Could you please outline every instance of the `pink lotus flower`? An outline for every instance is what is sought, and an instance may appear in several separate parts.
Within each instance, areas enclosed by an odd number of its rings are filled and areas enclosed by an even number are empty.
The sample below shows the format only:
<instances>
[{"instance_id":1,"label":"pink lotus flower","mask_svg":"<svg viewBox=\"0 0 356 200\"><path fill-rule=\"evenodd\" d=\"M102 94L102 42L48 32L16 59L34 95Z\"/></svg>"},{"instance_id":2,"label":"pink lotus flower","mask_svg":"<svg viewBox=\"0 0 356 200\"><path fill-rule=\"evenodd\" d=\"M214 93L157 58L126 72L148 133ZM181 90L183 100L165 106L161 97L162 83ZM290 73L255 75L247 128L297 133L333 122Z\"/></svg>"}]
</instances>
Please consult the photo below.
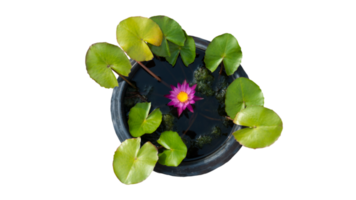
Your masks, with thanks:
<instances>
[{"instance_id":1,"label":"pink lotus flower","mask_svg":"<svg viewBox=\"0 0 356 200\"><path fill-rule=\"evenodd\" d=\"M168 102L168 106L173 106L177 108L178 108L178 116L180 116L183 111L184 111L187 107L190 112L194 112L192 107L191 104L194 104L196 100L201 100L204 98L194 96L195 92L196 84L191 87L190 87L188 83L184 80L183 84L178 83L178 84L177 88L171 85L172 91L170 91L170 94L164 96L172 101Z\"/></svg>"}]
</instances>

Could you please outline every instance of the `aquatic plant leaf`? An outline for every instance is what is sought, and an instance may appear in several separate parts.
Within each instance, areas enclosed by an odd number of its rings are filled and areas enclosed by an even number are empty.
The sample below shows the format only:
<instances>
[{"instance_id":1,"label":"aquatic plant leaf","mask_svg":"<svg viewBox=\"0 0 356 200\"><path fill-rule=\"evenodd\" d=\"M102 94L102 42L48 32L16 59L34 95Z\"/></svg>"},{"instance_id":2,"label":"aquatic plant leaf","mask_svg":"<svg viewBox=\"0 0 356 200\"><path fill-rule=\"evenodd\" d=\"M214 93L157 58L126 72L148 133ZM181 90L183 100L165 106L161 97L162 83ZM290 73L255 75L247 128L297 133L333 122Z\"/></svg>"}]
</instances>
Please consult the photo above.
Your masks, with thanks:
<instances>
[{"instance_id":1,"label":"aquatic plant leaf","mask_svg":"<svg viewBox=\"0 0 356 200\"><path fill-rule=\"evenodd\" d=\"M196 55L196 48L194 39L190 36L187 36L184 46L181 49L180 54L184 64L187 66L193 62L194 62Z\"/></svg>"},{"instance_id":2,"label":"aquatic plant leaf","mask_svg":"<svg viewBox=\"0 0 356 200\"><path fill-rule=\"evenodd\" d=\"M151 44L156 46L160 46L162 42L162 36L163 38L162 32L158 25L152 20L148 18L142 17L130 17L120 22L117 27L116 37L118 42L124 51L133 59L137 61L148 61L152 59L153 55L150 49L147 44Z\"/></svg>"},{"instance_id":3,"label":"aquatic plant leaf","mask_svg":"<svg viewBox=\"0 0 356 200\"><path fill-rule=\"evenodd\" d=\"M248 106L247 108L240 111L236 116L233 123L240 125L248 127L239 130L233 133L234 136L237 141L244 146L251 148L261 148L269 146L275 142L281 134L283 127L282 120L274 111L264 107L260 106Z\"/></svg>"},{"instance_id":4,"label":"aquatic plant leaf","mask_svg":"<svg viewBox=\"0 0 356 200\"><path fill-rule=\"evenodd\" d=\"M130 134L134 137L139 137L147 133L149 134L154 132L159 126L162 120L162 114L159 108L156 109L149 114L150 109L151 107L151 103L149 102L145 102L143 103L138 103L133 107L131 109L129 113L129 118L128 122Z\"/></svg>"},{"instance_id":5,"label":"aquatic plant leaf","mask_svg":"<svg viewBox=\"0 0 356 200\"><path fill-rule=\"evenodd\" d=\"M249 79L242 77L239 78L234 80L228 87L226 93L225 103L226 105L225 110L229 117L233 119L235 118L236 114L247 106L247 107L251 105L256 105L263 106L264 104L264 99L263 94L259 86L255 83Z\"/></svg>"},{"instance_id":6,"label":"aquatic plant leaf","mask_svg":"<svg viewBox=\"0 0 356 200\"><path fill-rule=\"evenodd\" d=\"M215 71L221 62L223 62L225 69L227 75L232 75L238 68L241 62L242 58L242 53L241 48L238 42L234 36L230 34L226 33L219 36L215 37L206 49L204 61L206 66L211 72Z\"/></svg>"},{"instance_id":7,"label":"aquatic plant leaf","mask_svg":"<svg viewBox=\"0 0 356 200\"><path fill-rule=\"evenodd\" d=\"M170 42L168 42L169 49L170 53L170 56L167 56L165 57L168 62L173 66L174 66L179 55L181 48L181 46L175 44Z\"/></svg>"},{"instance_id":8,"label":"aquatic plant leaf","mask_svg":"<svg viewBox=\"0 0 356 200\"><path fill-rule=\"evenodd\" d=\"M152 45L148 45L154 54L158 56L165 57L169 55L170 55L169 47L168 45L168 41L165 39L164 38L160 46L157 47Z\"/></svg>"},{"instance_id":9,"label":"aquatic plant leaf","mask_svg":"<svg viewBox=\"0 0 356 200\"><path fill-rule=\"evenodd\" d=\"M114 155L113 164L114 173L121 182L125 184L135 184L143 181L150 175L154 168L158 160L158 150L154 145L147 141L140 149L141 138L131 138L133 139L128 139L123 142L116 151Z\"/></svg>"},{"instance_id":10,"label":"aquatic plant leaf","mask_svg":"<svg viewBox=\"0 0 356 200\"><path fill-rule=\"evenodd\" d=\"M166 131L161 134L160 139L156 141L168 150L163 150L163 152L159 154L159 158L158 162L163 165L177 167L182 161L186 156L187 152L187 148L180 136L179 136L177 132L171 131Z\"/></svg>"},{"instance_id":11,"label":"aquatic plant leaf","mask_svg":"<svg viewBox=\"0 0 356 200\"><path fill-rule=\"evenodd\" d=\"M171 55L171 56L166 57L166 60L173 66L174 66L178 57L179 53L180 53L182 60L185 66L187 66L193 62L194 62L196 55L196 49L195 42L193 38L189 36L187 36L185 41L184 46L180 46L170 42L168 42L169 48Z\"/></svg>"},{"instance_id":12,"label":"aquatic plant leaf","mask_svg":"<svg viewBox=\"0 0 356 200\"><path fill-rule=\"evenodd\" d=\"M184 43L186 39L183 31L180 25L174 20L166 16L154 16L149 19L151 19L158 24L158 25L161 29L163 34L162 42L160 46L157 46L149 45L153 53L159 56L166 57L171 55L170 50L168 45L168 41L169 41L180 46L184 46Z\"/></svg>"},{"instance_id":13,"label":"aquatic plant leaf","mask_svg":"<svg viewBox=\"0 0 356 200\"><path fill-rule=\"evenodd\" d=\"M91 78L97 82L101 86L107 88L113 88L119 85L116 78L112 71L113 70L118 73L124 76L128 76L131 70L131 65L129 60L125 54L122 49L117 46L107 43L96 43L91 45L88 50L86 56L86 67L87 71Z\"/></svg>"}]
</instances>

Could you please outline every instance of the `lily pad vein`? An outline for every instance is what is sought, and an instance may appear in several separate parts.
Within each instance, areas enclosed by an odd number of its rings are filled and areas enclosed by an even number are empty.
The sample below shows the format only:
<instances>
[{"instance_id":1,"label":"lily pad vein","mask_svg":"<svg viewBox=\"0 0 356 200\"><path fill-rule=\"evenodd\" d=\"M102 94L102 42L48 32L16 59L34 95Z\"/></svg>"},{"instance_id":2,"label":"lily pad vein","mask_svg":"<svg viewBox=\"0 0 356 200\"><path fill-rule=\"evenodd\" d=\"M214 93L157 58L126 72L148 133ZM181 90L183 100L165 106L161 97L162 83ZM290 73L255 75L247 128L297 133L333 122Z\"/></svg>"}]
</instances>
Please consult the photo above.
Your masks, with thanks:
<instances>
[{"instance_id":1,"label":"lily pad vein","mask_svg":"<svg viewBox=\"0 0 356 200\"><path fill-rule=\"evenodd\" d=\"M130 170L125 179L125 181L126 183L132 173L133 169L132 171L132 167L134 164L134 162L132 162L130 168Z\"/></svg>"},{"instance_id":2,"label":"lily pad vein","mask_svg":"<svg viewBox=\"0 0 356 200\"><path fill-rule=\"evenodd\" d=\"M103 59L103 58L97 51L93 51L94 53L101 61L107 65L109 65L107 61Z\"/></svg>"},{"instance_id":3,"label":"lily pad vein","mask_svg":"<svg viewBox=\"0 0 356 200\"><path fill-rule=\"evenodd\" d=\"M121 27L126 30L130 33L135 36L139 39L144 40L142 38L135 33L134 33L129 29L124 26Z\"/></svg>"}]
</instances>

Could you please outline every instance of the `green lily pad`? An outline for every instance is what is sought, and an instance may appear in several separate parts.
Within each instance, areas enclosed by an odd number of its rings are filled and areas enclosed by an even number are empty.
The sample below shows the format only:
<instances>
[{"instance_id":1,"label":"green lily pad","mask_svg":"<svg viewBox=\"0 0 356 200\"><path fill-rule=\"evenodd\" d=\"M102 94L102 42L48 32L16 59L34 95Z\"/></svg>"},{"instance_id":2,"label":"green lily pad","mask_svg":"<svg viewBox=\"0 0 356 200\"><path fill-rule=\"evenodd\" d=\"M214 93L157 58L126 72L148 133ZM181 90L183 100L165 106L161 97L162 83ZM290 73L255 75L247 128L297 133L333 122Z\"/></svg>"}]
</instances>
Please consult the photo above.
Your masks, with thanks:
<instances>
[{"instance_id":1,"label":"green lily pad","mask_svg":"<svg viewBox=\"0 0 356 200\"><path fill-rule=\"evenodd\" d=\"M173 66L175 65L177 59L182 48L181 46L174 44L175 43L168 42L169 52L170 50L170 56L167 56L165 57L168 62ZM188 41L188 40L189 39L185 40Z\"/></svg>"},{"instance_id":2,"label":"green lily pad","mask_svg":"<svg viewBox=\"0 0 356 200\"><path fill-rule=\"evenodd\" d=\"M151 107L151 103L147 102L143 102L145 103L138 103L133 107L131 109L129 113L129 118L128 122L130 134L134 137L139 137L147 133L149 134L154 132L159 126L162 120L162 114L159 108L156 109L149 114L150 109Z\"/></svg>"},{"instance_id":3,"label":"green lily pad","mask_svg":"<svg viewBox=\"0 0 356 200\"><path fill-rule=\"evenodd\" d=\"M171 131L166 131L161 134L160 139L156 141L168 150L163 150L163 152L159 154L159 158L158 162L163 165L177 167L182 161L186 156L187 152L187 148L180 136L179 136L177 132Z\"/></svg>"},{"instance_id":4,"label":"green lily pad","mask_svg":"<svg viewBox=\"0 0 356 200\"><path fill-rule=\"evenodd\" d=\"M274 111L261 106L250 106L245 109L241 110L236 116L233 123L240 125L248 127L239 130L233 133L236 140L241 144L247 147L252 148L261 148L269 146L275 142L281 134L283 127L282 120Z\"/></svg>"},{"instance_id":5,"label":"green lily pad","mask_svg":"<svg viewBox=\"0 0 356 200\"><path fill-rule=\"evenodd\" d=\"M241 78L236 79L231 83L227 89L226 94L225 103L226 105L225 110L229 117L233 119L234 119L237 113L241 110L245 108L246 106L255 105L263 106L264 104L264 99L263 94L259 86L255 83L249 79L243 77L239 77Z\"/></svg>"},{"instance_id":6,"label":"green lily pad","mask_svg":"<svg viewBox=\"0 0 356 200\"><path fill-rule=\"evenodd\" d=\"M101 86L107 88L113 88L119 85L117 80L112 70L124 76L128 76L131 70L131 65L129 60L125 54L122 49L117 46L107 43L96 43L91 46L88 50L86 56L86 67L87 71L91 78L97 82Z\"/></svg>"},{"instance_id":7,"label":"green lily pad","mask_svg":"<svg viewBox=\"0 0 356 200\"><path fill-rule=\"evenodd\" d=\"M148 61L152 59L153 55L150 49L147 44L148 43L156 46L160 46L162 41L162 32L158 25L152 20L148 18L142 17L130 17L120 22L117 28L116 36L118 42L124 51L133 59L137 61Z\"/></svg>"},{"instance_id":8,"label":"green lily pad","mask_svg":"<svg viewBox=\"0 0 356 200\"><path fill-rule=\"evenodd\" d=\"M208 46L205 55L204 61L206 66L211 72L215 71L221 62L223 62L225 69L227 75L232 75L238 68L241 62L242 58L242 53L241 48L238 42L234 36L230 34L226 33L221 35L214 38L212 42Z\"/></svg>"},{"instance_id":9,"label":"green lily pad","mask_svg":"<svg viewBox=\"0 0 356 200\"><path fill-rule=\"evenodd\" d=\"M179 53L181 54L181 57L185 66L187 66L193 62L194 62L196 55L196 49L195 42L193 38L189 36L186 36L186 40L185 41L184 46L180 46L170 42L168 42L169 48L171 55L165 58L172 66L174 66L178 57Z\"/></svg>"},{"instance_id":10,"label":"green lily pad","mask_svg":"<svg viewBox=\"0 0 356 200\"><path fill-rule=\"evenodd\" d=\"M186 38L182 29L180 25L174 20L168 17L164 16L154 16L149 19L151 19L158 24L162 31L163 35L162 42L160 46L157 46L149 45L153 53L159 56L166 57L171 55L169 47L168 42L169 41L180 46L184 46L184 41L185 43Z\"/></svg>"},{"instance_id":11,"label":"green lily pad","mask_svg":"<svg viewBox=\"0 0 356 200\"><path fill-rule=\"evenodd\" d=\"M141 138L131 138L133 139L128 139L123 142L116 151L114 155L113 166L114 172L120 181L125 184L135 184L143 181L150 175L154 168L157 162L158 158L158 151L156 147L152 144L150 142L146 142L140 150Z\"/></svg>"}]
</instances>

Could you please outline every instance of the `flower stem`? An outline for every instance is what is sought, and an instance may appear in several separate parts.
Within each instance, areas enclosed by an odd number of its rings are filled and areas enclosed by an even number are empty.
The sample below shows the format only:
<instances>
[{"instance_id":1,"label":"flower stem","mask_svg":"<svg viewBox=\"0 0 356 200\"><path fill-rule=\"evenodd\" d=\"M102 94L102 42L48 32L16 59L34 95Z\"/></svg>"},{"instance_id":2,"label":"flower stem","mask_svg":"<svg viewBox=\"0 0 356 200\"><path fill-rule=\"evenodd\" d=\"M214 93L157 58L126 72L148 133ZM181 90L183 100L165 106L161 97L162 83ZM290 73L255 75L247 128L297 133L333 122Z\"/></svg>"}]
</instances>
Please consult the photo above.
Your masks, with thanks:
<instances>
[{"instance_id":1,"label":"flower stem","mask_svg":"<svg viewBox=\"0 0 356 200\"><path fill-rule=\"evenodd\" d=\"M233 121L234 120L229 117L230 116L225 116L226 119Z\"/></svg>"},{"instance_id":2,"label":"flower stem","mask_svg":"<svg viewBox=\"0 0 356 200\"><path fill-rule=\"evenodd\" d=\"M221 75L223 70L223 62L221 62L221 66L220 70L219 75Z\"/></svg>"},{"instance_id":3,"label":"flower stem","mask_svg":"<svg viewBox=\"0 0 356 200\"><path fill-rule=\"evenodd\" d=\"M201 115L206 118L211 120L220 121L222 120L220 119L212 118L207 116L200 113L200 115Z\"/></svg>"},{"instance_id":4,"label":"flower stem","mask_svg":"<svg viewBox=\"0 0 356 200\"><path fill-rule=\"evenodd\" d=\"M192 114L195 115L187 129L181 137L182 137L187 133L194 122L198 114Z\"/></svg>"},{"instance_id":5,"label":"flower stem","mask_svg":"<svg viewBox=\"0 0 356 200\"><path fill-rule=\"evenodd\" d=\"M156 79L159 81L161 81L161 79L150 70L144 65L140 62L138 61L137 61L136 62L141 65L142 69L143 68L151 75Z\"/></svg>"},{"instance_id":6,"label":"flower stem","mask_svg":"<svg viewBox=\"0 0 356 200\"><path fill-rule=\"evenodd\" d=\"M187 77L185 73L182 65L180 65L180 67L182 71L185 78L186 80L187 78Z\"/></svg>"},{"instance_id":7,"label":"flower stem","mask_svg":"<svg viewBox=\"0 0 356 200\"><path fill-rule=\"evenodd\" d=\"M161 80L161 84L162 82L166 87L171 88L164 80Z\"/></svg>"},{"instance_id":8,"label":"flower stem","mask_svg":"<svg viewBox=\"0 0 356 200\"><path fill-rule=\"evenodd\" d=\"M137 95L139 96L142 101L147 102L147 99L139 93Z\"/></svg>"},{"instance_id":9,"label":"flower stem","mask_svg":"<svg viewBox=\"0 0 356 200\"><path fill-rule=\"evenodd\" d=\"M127 79L125 77L114 70L113 71L117 74L119 74L117 75L121 78L131 86L136 89L138 88Z\"/></svg>"},{"instance_id":10,"label":"flower stem","mask_svg":"<svg viewBox=\"0 0 356 200\"><path fill-rule=\"evenodd\" d=\"M217 111L214 110L204 109L204 111L211 112L211 113L215 113Z\"/></svg>"},{"instance_id":11,"label":"flower stem","mask_svg":"<svg viewBox=\"0 0 356 200\"><path fill-rule=\"evenodd\" d=\"M139 64L140 64L142 68L143 68L151 75L159 81L169 88L171 87L167 84L167 83L162 80L156 75L151 71L144 65L140 62L139 61L135 61Z\"/></svg>"},{"instance_id":12,"label":"flower stem","mask_svg":"<svg viewBox=\"0 0 356 200\"><path fill-rule=\"evenodd\" d=\"M142 101L147 102L147 99L138 92L133 93L134 95L133 96L125 97L126 98L132 98L139 97Z\"/></svg>"}]
</instances>

